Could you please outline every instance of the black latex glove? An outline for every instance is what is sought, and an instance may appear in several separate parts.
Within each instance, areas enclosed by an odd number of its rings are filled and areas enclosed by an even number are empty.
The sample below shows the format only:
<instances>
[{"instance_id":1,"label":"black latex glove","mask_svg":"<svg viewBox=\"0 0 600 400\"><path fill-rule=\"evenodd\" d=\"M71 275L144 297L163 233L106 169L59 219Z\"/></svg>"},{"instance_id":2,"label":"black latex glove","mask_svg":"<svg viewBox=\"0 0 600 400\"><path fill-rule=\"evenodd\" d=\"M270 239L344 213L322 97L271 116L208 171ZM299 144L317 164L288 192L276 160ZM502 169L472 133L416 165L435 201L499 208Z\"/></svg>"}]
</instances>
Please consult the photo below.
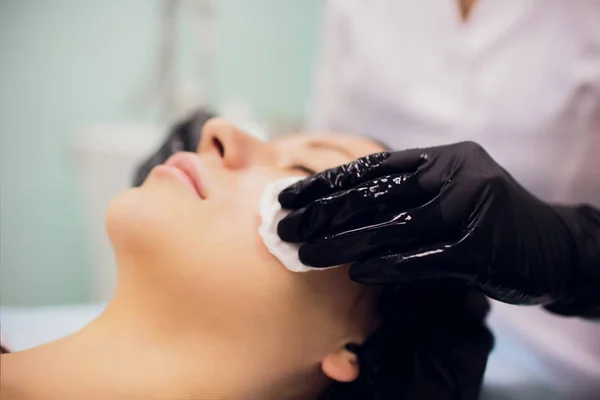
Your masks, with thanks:
<instances>
[{"instance_id":1,"label":"black latex glove","mask_svg":"<svg viewBox=\"0 0 600 400\"><path fill-rule=\"evenodd\" d=\"M278 225L278 234L286 242L304 242L299 249L300 260L309 266L322 267L355 262L350 269L350 277L357 282L370 284L399 283L425 279L457 278L498 300L518 304L551 304L555 311L565 313L585 313L590 305L600 305L600 212L589 207L568 208L552 206L539 200L522 187L477 144L466 142L445 146L370 155L348 164L313 175L281 192L279 198L282 207L295 210Z\"/></svg>"}]
</instances>

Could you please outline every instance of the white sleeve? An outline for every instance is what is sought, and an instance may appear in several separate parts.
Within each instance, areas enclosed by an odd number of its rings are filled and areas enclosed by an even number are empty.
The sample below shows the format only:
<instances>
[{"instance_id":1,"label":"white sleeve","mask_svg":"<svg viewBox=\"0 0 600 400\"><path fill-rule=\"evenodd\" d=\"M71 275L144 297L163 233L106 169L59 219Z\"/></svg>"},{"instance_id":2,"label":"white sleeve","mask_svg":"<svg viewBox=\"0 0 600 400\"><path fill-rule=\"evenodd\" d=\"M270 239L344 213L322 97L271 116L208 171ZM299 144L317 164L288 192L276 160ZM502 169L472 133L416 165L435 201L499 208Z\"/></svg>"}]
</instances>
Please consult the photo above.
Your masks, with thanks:
<instances>
[{"instance_id":1,"label":"white sleeve","mask_svg":"<svg viewBox=\"0 0 600 400\"><path fill-rule=\"evenodd\" d=\"M337 111L340 97L339 67L343 61L344 41L348 39L346 27L347 22L344 11L343 2L328 0L324 4L324 10L322 15L320 35L318 37L318 45L313 74L312 88L308 108L308 129L315 131L338 130L342 128L336 121L340 118Z\"/></svg>"}]
</instances>

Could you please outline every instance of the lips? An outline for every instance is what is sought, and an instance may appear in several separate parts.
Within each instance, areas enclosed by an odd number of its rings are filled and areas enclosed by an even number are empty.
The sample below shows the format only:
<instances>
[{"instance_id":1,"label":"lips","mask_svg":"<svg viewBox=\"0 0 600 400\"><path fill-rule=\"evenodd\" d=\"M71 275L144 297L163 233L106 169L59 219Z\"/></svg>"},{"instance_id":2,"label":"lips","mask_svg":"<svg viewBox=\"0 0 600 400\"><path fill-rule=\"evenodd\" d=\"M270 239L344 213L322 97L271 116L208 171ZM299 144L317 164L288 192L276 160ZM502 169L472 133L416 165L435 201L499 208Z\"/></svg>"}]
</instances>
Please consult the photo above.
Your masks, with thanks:
<instances>
[{"instance_id":1,"label":"lips","mask_svg":"<svg viewBox=\"0 0 600 400\"><path fill-rule=\"evenodd\" d=\"M194 187L199 197L203 199L207 199L207 176L206 169L202 164L201 160L195 153L183 152L179 152L170 157L165 163L164 166L173 167L182 172L189 180Z\"/></svg>"}]
</instances>

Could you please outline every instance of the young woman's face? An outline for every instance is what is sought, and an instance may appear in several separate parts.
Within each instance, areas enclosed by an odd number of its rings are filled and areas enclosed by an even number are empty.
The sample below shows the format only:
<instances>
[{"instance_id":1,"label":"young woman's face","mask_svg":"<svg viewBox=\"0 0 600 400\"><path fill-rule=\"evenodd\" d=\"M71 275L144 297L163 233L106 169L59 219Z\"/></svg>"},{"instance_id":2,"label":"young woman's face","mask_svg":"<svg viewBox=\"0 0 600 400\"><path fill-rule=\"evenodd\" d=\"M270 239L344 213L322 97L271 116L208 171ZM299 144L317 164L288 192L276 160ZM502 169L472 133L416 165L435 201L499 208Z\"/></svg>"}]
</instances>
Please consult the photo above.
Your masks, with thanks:
<instances>
[{"instance_id":1,"label":"young woman's face","mask_svg":"<svg viewBox=\"0 0 600 400\"><path fill-rule=\"evenodd\" d=\"M317 362L334 347L349 342L362 342L374 327L371 319L372 291L349 281L346 267L300 274L288 271L268 252L259 235L259 199L267 183L286 177L301 176L345 163L362 156L383 150L380 146L364 138L341 135L312 136L308 135L292 135L265 143L253 138L223 120L215 119L206 123L197 153L176 154L176 160L200 171L196 188L177 168L162 166L154 169L141 187L128 190L113 201L107 213L107 226L120 268L120 280L134 280L137 284L151 287L170 304L178 306L177 314L206 321L206 329L255 343L279 358L283 369L294 360Z\"/></svg>"}]
</instances>

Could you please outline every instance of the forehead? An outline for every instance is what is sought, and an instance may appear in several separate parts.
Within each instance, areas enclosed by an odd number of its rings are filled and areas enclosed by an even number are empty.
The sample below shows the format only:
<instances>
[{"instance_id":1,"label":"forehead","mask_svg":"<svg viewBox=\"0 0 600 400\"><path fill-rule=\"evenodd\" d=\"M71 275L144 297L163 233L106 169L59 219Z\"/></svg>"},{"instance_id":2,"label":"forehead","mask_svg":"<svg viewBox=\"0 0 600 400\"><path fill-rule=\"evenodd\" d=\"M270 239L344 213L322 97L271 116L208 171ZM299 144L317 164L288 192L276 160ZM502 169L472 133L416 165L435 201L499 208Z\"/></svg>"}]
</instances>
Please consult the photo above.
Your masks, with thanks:
<instances>
[{"instance_id":1,"label":"forehead","mask_svg":"<svg viewBox=\"0 0 600 400\"><path fill-rule=\"evenodd\" d=\"M385 150L381 145L369 139L363 137L343 134L331 134L290 134L273 139L271 142L275 148L284 152L293 152L302 149L320 148L329 147L343 149L345 153L348 153L348 158L354 159Z\"/></svg>"}]
</instances>

